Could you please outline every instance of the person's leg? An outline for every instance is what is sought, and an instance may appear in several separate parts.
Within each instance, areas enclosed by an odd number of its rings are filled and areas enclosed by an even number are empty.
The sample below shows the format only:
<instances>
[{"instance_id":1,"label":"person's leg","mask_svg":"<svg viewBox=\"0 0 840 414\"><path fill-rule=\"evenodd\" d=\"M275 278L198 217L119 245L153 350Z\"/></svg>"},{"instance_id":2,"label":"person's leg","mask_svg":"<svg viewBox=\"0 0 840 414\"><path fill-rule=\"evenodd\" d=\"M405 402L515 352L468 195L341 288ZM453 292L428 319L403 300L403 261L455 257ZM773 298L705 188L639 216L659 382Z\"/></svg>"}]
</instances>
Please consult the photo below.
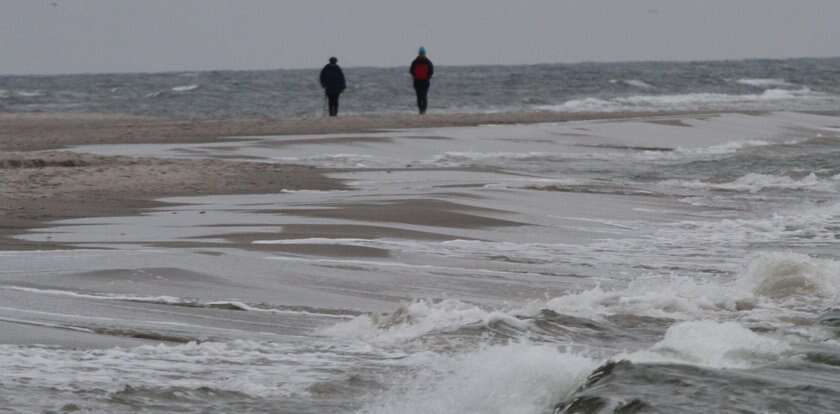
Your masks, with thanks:
<instances>
[{"instance_id":1,"label":"person's leg","mask_svg":"<svg viewBox=\"0 0 840 414\"><path fill-rule=\"evenodd\" d=\"M420 89L418 101L419 103L419 109L421 114L425 114L428 104L428 98L429 82L423 82Z\"/></svg>"},{"instance_id":2,"label":"person's leg","mask_svg":"<svg viewBox=\"0 0 840 414\"><path fill-rule=\"evenodd\" d=\"M418 81L415 81L414 85L415 93L416 91L416 96L418 111L422 112L422 104L423 106L422 97L422 89Z\"/></svg>"},{"instance_id":3,"label":"person's leg","mask_svg":"<svg viewBox=\"0 0 840 414\"><path fill-rule=\"evenodd\" d=\"M420 114L424 114L426 110L427 104L427 95L429 87L429 81L415 81L414 86L416 92L417 98L417 104Z\"/></svg>"},{"instance_id":4,"label":"person's leg","mask_svg":"<svg viewBox=\"0 0 840 414\"><path fill-rule=\"evenodd\" d=\"M333 116L337 116L338 110L338 94L330 94L328 95L329 105L329 115L335 117Z\"/></svg>"}]
</instances>

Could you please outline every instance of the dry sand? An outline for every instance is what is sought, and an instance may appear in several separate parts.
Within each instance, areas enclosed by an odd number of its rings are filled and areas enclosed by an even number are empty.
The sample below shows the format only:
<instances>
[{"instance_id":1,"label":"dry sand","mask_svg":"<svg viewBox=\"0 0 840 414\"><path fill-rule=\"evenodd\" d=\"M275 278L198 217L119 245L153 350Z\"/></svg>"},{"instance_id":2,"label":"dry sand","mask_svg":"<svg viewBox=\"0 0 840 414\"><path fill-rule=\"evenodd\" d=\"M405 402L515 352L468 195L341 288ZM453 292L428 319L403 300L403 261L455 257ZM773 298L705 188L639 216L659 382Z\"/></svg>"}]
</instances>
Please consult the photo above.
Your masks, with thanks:
<instances>
[{"instance_id":1,"label":"dry sand","mask_svg":"<svg viewBox=\"0 0 840 414\"><path fill-rule=\"evenodd\" d=\"M387 129L458 126L640 117L653 115L636 113L618 114L498 113L494 114L404 115L297 120L242 119L236 120L174 120L98 114L0 114L0 250L60 248L52 244L23 242L10 236L58 219L135 214L141 209L159 205L154 199L170 196L247 193L271 193L286 189L341 189L344 183L324 176L324 172L307 167L221 160L167 160L146 158L106 157L55 150L77 145L97 144L218 142L234 136L295 135L369 131ZM367 205L345 206L331 210L302 210L283 212L314 217L336 217L417 224L417 217L440 226L473 227L519 224L470 214L455 206L413 204L403 209L385 209L403 213L383 218L381 206Z\"/></svg>"}]
</instances>

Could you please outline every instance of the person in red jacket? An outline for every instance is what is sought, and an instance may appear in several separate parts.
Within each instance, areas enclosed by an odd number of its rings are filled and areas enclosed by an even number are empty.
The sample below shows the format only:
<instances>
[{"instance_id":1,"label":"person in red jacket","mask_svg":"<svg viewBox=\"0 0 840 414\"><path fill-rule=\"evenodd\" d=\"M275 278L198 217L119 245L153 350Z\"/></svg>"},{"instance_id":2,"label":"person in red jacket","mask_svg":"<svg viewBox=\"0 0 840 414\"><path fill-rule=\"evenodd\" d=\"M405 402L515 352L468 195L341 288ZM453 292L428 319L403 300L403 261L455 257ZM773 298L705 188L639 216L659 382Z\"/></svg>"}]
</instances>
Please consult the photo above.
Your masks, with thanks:
<instances>
[{"instance_id":1,"label":"person in red jacket","mask_svg":"<svg viewBox=\"0 0 840 414\"><path fill-rule=\"evenodd\" d=\"M425 113L428 106L427 97L430 86L430 81L434 73L434 65L426 56L426 49L420 46L417 58L413 61L410 68L410 72L413 78L415 92L416 90L418 110L421 115Z\"/></svg>"}]
</instances>

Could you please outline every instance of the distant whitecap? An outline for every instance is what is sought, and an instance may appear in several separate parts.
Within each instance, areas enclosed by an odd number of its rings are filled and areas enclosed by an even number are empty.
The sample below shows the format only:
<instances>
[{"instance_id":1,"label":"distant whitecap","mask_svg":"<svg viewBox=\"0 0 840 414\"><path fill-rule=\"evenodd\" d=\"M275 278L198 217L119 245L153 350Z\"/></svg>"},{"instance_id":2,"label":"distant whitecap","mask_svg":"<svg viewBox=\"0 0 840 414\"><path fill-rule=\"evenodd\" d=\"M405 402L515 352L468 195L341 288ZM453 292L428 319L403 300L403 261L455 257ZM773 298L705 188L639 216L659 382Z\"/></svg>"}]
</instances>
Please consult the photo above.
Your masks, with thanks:
<instances>
[{"instance_id":1,"label":"distant whitecap","mask_svg":"<svg viewBox=\"0 0 840 414\"><path fill-rule=\"evenodd\" d=\"M200 87L196 84L192 84L190 85L177 86L170 89L175 92L186 92L194 90Z\"/></svg>"}]
</instances>

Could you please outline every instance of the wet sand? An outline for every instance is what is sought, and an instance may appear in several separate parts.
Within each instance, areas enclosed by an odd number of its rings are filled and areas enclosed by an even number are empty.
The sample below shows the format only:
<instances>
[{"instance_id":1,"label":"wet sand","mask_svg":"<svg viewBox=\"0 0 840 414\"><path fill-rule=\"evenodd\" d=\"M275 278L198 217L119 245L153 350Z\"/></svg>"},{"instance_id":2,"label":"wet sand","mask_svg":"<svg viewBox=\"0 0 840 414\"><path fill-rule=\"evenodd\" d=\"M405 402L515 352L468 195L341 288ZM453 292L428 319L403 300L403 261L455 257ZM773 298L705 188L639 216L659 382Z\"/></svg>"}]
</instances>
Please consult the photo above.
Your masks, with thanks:
<instances>
[{"instance_id":1,"label":"wet sand","mask_svg":"<svg viewBox=\"0 0 840 414\"><path fill-rule=\"evenodd\" d=\"M103 335L96 333L49 326L41 326L23 323L19 321L0 321L0 330L2 334L0 340L3 344L24 345L35 343L48 346L62 346L72 348L109 348L117 346L130 347L148 344L149 342L138 338L110 335Z\"/></svg>"},{"instance_id":2,"label":"wet sand","mask_svg":"<svg viewBox=\"0 0 840 414\"><path fill-rule=\"evenodd\" d=\"M291 144L301 135L349 132L358 133L388 129L573 121L578 120L644 118L662 114L628 113L536 113L458 114L417 116L406 114L328 119L273 120L263 119L217 120L173 120L99 114L0 114L0 250L61 248L56 244L19 241L11 236L56 220L72 218L131 215L162 204L154 200L164 197L221 194L274 193L284 190L312 189L316 190L343 189L345 184L309 167L226 160L168 160L149 158L114 157L56 151L70 146L97 144L163 143L208 143L235 140L242 136L289 135ZM388 209L390 216L383 217L378 206L344 206L329 210L302 210L282 212L312 217L355 217L359 220L469 227L518 225L503 219L471 214L456 207L428 206L417 204ZM680 114L669 114L663 122L674 122Z\"/></svg>"},{"instance_id":3,"label":"wet sand","mask_svg":"<svg viewBox=\"0 0 840 414\"><path fill-rule=\"evenodd\" d=\"M102 114L0 114L0 250L60 248L57 244L19 241L10 236L50 221L72 218L138 214L143 209L159 206L157 198L186 195L268 193L299 189L342 189L344 184L308 167L272 165L250 162L224 162L217 160L166 160L147 158L110 157L71 153L56 150L78 145L144 143L194 143L217 142L243 136L278 135L297 135L371 131L385 129L520 123L638 117L646 114L588 114L520 113L432 115L422 117L409 114L365 117L345 117L334 119L284 120L251 119L241 120L173 120ZM445 212L438 219L469 218L461 213ZM349 214L370 212L369 209L344 210ZM499 224L480 220L475 225Z\"/></svg>"},{"instance_id":4,"label":"wet sand","mask_svg":"<svg viewBox=\"0 0 840 414\"><path fill-rule=\"evenodd\" d=\"M294 215L306 217L337 219L348 219L375 222L384 222L452 228L473 228L515 226L524 224L508 220L469 213L473 211L501 214L505 212L491 209L466 206L446 201L431 199L415 199L411 200L397 200L375 203L342 204L320 209L298 209L270 210L265 212L272 214Z\"/></svg>"},{"instance_id":5,"label":"wet sand","mask_svg":"<svg viewBox=\"0 0 840 414\"><path fill-rule=\"evenodd\" d=\"M168 196L189 195L267 193L301 189L339 189L345 187L341 182L327 177L310 167L248 162L231 162L212 160L165 160L149 158L109 157L53 151L0 152L0 250L37 249L61 248L51 243L32 243L10 238L15 234L40 226L49 221L72 218L133 215L144 209L161 206L155 199Z\"/></svg>"}]
</instances>

